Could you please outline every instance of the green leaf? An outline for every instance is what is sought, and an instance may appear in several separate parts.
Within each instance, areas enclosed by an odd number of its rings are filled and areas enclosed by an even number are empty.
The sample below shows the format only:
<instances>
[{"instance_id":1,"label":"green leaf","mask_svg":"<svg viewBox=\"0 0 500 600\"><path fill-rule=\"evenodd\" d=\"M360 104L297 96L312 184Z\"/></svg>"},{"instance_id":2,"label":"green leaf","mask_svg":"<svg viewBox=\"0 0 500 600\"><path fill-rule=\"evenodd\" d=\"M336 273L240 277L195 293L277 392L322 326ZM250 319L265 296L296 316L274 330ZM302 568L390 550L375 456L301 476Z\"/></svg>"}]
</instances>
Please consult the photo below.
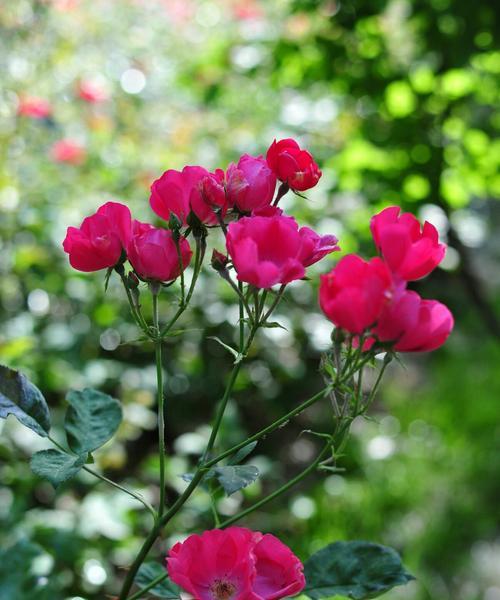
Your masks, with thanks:
<instances>
[{"instance_id":1,"label":"green leaf","mask_svg":"<svg viewBox=\"0 0 500 600\"><path fill-rule=\"evenodd\" d=\"M259 471L256 466L248 465L243 465L229 466L221 466L213 469L214 475L228 496L245 487L246 487L255 481L259 475Z\"/></svg>"},{"instance_id":2,"label":"green leaf","mask_svg":"<svg viewBox=\"0 0 500 600\"><path fill-rule=\"evenodd\" d=\"M23 375L19 372L2 365L0 365L0 418L6 419L9 414L14 415L21 423L42 437L47 437L50 430L50 416L47 404L40 390Z\"/></svg>"},{"instance_id":3,"label":"green leaf","mask_svg":"<svg viewBox=\"0 0 500 600\"><path fill-rule=\"evenodd\" d=\"M87 388L81 391L71 390L66 397L70 405L67 411L64 425L67 435L68 443L71 449L79 455L90 452L100 447L114 435L120 424L122 417L122 410L119 402L110 396L94 389Z\"/></svg>"},{"instance_id":4,"label":"green leaf","mask_svg":"<svg viewBox=\"0 0 500 600\"><path fill-rule=\"evenodd\" d=\"M136 585L141 588L144 588L160 577L165 576L165 579L150 589L149 589L147 593L161 598L174 599L178 599L180 596L180 589L168 578L166 570L161 564L152 562L142 564L136 576L135 581Z\"/></svg>"},{"instance_id":5,"label":"green leaf","mask_svg":"<svg viewBox=\"0 0 500 600\"><path fill-rule=\"evenodd\" d=\"M62 483L75 476L87 460L87 455L77 456L70 455L55 449L49 449L40 451L33 455L30 464L32 471L39 476L48 480L56 488Z\"/></svg>"},{"instance_id":6,"label":"green leaf","mask_svg":"<svg viewBox=\"0 0 500 600\"><path fill-rule=\"evenodd\" d=\"M358 541L332 543L316 553L306 561L304 571L307 584L303 594L314 600L338 595L358 600L376 598L396 586L406 584L415 578L405 570L398 553L391 548L374 543Z\"/></svg>"},{"instance_id":7,"label":"green leaf","mask_svg":"<svg viewBox=\"0 0 500 600\"><path fill-rule=\"evenodd\" d=\"M239 449L235 454L231 456L227 462L228 466L235 465L240 463L254 450L257 445L258 441L254 441Z\"/></svg>"},{"instance_id":8,"label":"green leaf","mask_svg":"<svg viewBox=\"0 0 500 600\"><path fill-rule=\"evenodd\" d=\"M34 558L44 553L41 547L26 540L21 540L15 544L0 551L0 598L5 599L28 600L28 598L38 598L41 591L40 587L37 583L38 578L31 573L31 564Z\"/></svg>"}]
</instances>

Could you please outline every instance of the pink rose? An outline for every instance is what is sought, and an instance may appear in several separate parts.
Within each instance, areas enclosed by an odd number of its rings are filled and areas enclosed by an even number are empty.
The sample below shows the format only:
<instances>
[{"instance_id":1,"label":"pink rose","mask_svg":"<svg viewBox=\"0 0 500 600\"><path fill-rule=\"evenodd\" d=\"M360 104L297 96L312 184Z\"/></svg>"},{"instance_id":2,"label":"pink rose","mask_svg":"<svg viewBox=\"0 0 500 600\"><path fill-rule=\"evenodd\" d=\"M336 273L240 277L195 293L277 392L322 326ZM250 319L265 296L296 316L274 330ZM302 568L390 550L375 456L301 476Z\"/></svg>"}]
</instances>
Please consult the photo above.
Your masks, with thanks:
<instances>
[{"instance_id":1,"label":"pink rose","mask_svg":"<svg viewBox=\"0 0 500 600\"><path fill-rule=\"evenodd\" d=\"M63 245L64 251L69 254L70 263L75 269L86 272L91 272L106 268L113 267L118 264L122 256L123 249L127 246L131 233L131 217L130 210L124 204L109 202L99 208L95 214L84 219L80 228L69 227Z\"/></svg>"},{"instance_id":2,"label":"pink rose","mask_svg":"<svg viewBox=\"0 0 500 600\"><path fill-rule=\"evenodd\" d=\"M50 150L50 156L55 162L72 164L76 166L82 164L86 157L86 151L84 147L74 141L67 139L62 139L54 143Z\"/></svg>"},{"instance_id":3,"label":"pink rose","mask_svg":"<svg viewBox=\"0 0 500 600\"><path fill-rule=\"evenodd\" d=\"M231 527L224 530L209 530L200 535L193 534L181 543L177 543L170 551L167 558L167 567L170 578L184 590L198 600L277 600L298 594L305 586L302 564L289 548L274 536L239 527Z\"/></svg>"},{"instance_id":4,"label":"pink rose","mask_svg":"<svg viewBox=\"0 0 500 600\"><path fill-rule=\"evenodd\" d=\"M148 224L133 220L133 233L127 247L128 259L138 275L144 279L162 281L170 281L176 278L180 273L179 255L171 230L156 228ZM187 267L191 259L192 253L188 242L182 235L178 243L182 261L183 269Z\"/></svg>"},{"instance_id":5,"label":"pink rose","mask_svg":"<svg viewBox=\"0 0 500 600\"><path fill-rule=\"evenodd\" d=\"M390 299L392 292L392 279L390 271L380 258L374 258L367 262L355 254L343 257L330 273L321 276L319 296L321 308L327 317L337 326L353 334L361 334L369 327L375 324L386 302Z\"/></svg>"},{"instance_id":6,"label":"pink rose","mask_svg":"<svg viewBox=\"0 0 500 600\"><path fill-rule=\"evenodd\" d=\"M297 191L304 191L315 186L319 180L322 174L312 156L308 151L300 149L299 144L294 140L289 138L278 141L274 140L267 152L266 156L268 165L281 181L287 183L290 188Z\"/></svg>"},{"instance_id":7,"label":"pink rose","mask_svg":"<svg viewBox=\"0 0 500 600\"><path fill-rule=\"evenodd\" d=\"M217 218L212 206L203 199L201 192L201 183L206 177L210 177L210 173L201 166L186 166L182 171L168 170L152 184L151 189L150 203L153 210L160 217L168 221L171 213L175 214L183 224L187 224L187 220L191 210L202 223L212 225L217 223Z\"/></svg>"},{"instance_id":8,"label":"pink rose","mask_svg":"<svg viewBox=\"0 0 500 600\"><path fill-rule=\"evenodd\" d=\"M26 116L35 119L45 119L52 115L52 108L49 102L43 98L35 97L25 97L20 99L17 110L17 114L21 116Z\"/></svg>"},{"instance_id":9,"label":"pink rose","mask_svg":"<svg viewBox=\"0 0 500 600\"><path fill-rule=\"evenodd\" d=\"M453 329L454 321L452 314L446 306L435 300L424 300L414 291L405 291L384 307L373 333L381 342L394 342L394 350L402 352L421 352L435 350L444 343Z\"/></svg>"},{"instance_id":10,"label":"pink rose","mask_svg":"<svg viewBox=\"0 0 500 600\"><path fill-rule=\"evenodd\" d=\"M233 164L228 167L226 174L226 187L230 205L235 206L242 212L250 212L263 208L272 202L276 185L276 175L272 172L263 156L253 157L245 153L239 160L237 165Z\"/></svg>"},{"instance_id":11,"label":"pink rose","mask_svg":"<svg viewBox=\"0 0 500 600\"><path fill-rule=\"evenodd\" d=\"M375 244L395 276L406 281L417 280L429 274L440 262L443 258L445 253L445 245L439 243L437 230L433 225L426 221L422 229L415 216L410 213L400 213L401 209L395 205L385 209L373 217L370 225Z\"/></svg>"},{"instance_id":12,"label":"pink rose","mask_svg":"<svg viewBox=\"0 0 500 600\"><path fill-rule=\"evenodd\" d=\"M268 288L278 283L285 284L304 277L306 267L316 262L329 253L338 249L335 238L331 236L320 237L308 228L299 228L295 219L279 214L277 210L270 216L259 216L245 217L229 225L226 240L227 249L240 280L251 284L259 288Z\"/></svg>"}]
</instances>

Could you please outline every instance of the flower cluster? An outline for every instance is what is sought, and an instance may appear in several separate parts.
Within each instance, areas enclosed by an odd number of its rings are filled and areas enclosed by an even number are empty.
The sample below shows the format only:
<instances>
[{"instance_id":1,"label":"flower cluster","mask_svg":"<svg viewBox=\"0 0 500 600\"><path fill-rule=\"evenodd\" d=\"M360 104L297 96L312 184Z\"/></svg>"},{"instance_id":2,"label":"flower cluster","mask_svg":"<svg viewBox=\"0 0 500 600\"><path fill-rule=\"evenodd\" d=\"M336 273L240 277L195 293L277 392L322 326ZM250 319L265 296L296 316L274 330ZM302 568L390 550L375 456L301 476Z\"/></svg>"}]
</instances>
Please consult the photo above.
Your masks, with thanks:
<instances>
[{"instance_id":1,"label":"flower cluster","mask_svg":"<svg viewBox=\"0 0 500 600\"><path fill-rule=\"evenodd\" d=\"M326 316L338 327L356 336L362 336L365 350L377 343L400 352L432 351L444 343L452 330L454 322L449 309L438 301L422 299L416 292L407 289L407 283L425 277L440 263L445 253L445 245L439 242L438 233L434 226L427 222L421 227L417 219L410 213L400 213L399 207L388 207L371 219L371 229L375 245L382 256L366 261L356 255L344 256L331 272L321 277L320 294L320 305Z\"/></svg>"},{"instance_id":2,"label":"flower cluster","mask_svg":"<svg viewBox=\"0 0 500 600\"><path fill-rule=\"evenodd\" d=\"M321 172L308 151L302 150L294 140L287 139L273 142L267 153L267 157L244 155L225 170L220 169L210 172L201 166L186 166L181 171L169 169L151 185L150 206L157 215L169 223L169 229L161 229L133 220L127 207L119 203L110 202L101 207L95 214L85 219L79 229L70 227L63 245L73 267L84 272L116 267L127 259L142 280L169 281L177 277L182 269L188 265L192 254L187 238L192 231L195 236L206 236L208 228L220 226L225 233L228 258L225 264L235 269L238 280L262 289L304 278L307 267L339 248L334 235L320 236L307 227L300 227L293 217L287 216L276 205L288 189L303 191L317 184ZM283 183L275 196L278 179Z\"/></svg>"},{"instance_id":3,"label":"flower cluster","mask_svg":"<svg viewBox=\"0 0 500 600\"><path fill-rule=\"evenodd\" d=\"M170 578L193 598L197 600L276 600L293 596L301 592L305 585L302 564L289 548L273 535L256 532L240 527L231 527L224 530L217 529L206 531L201 535L192 534L182 543L178 543L171 548L167 558L167 567Z\"/></svg>"}]
</instances>

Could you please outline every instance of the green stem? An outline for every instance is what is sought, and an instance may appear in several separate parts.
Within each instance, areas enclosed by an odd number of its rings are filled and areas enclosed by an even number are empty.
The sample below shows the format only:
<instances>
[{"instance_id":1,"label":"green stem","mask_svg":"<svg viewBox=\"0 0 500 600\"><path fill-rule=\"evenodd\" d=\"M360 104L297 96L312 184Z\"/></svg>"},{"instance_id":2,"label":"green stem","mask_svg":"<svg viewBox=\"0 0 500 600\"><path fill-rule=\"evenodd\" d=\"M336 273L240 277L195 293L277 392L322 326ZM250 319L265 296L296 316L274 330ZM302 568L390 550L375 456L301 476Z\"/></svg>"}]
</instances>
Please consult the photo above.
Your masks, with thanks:
<instances>
[{"instance_id":1,"label":"green stem","mask_svg":"<svg viewBox=\"0 0 500 600\"><path fill-rule=\"evenodd\" d=\"M122 486L101 474L86 466L83 466L82 469L97 478L103 481L125 493L132 497L141 503L151 514L156 521L157 516L155 511L153 507L139 494Z\"/></svg>"},{"instance_id":2,"label":"green stem","mask_svg":"<svg viewBox=\"0 0 500 600\"><path fill-rule=\"evenodd\" d=\"M139 552L131 566L124 581L118 600L126 600L140 566L141 566L155 542L162 528L170 521L189 498L196 488L206 470L199 467L196 471L191 482L162 518L158 520L146 538Z\"/></svg>"},{"instance_id":3,"label":"green stem","mask_svg":"<svg viewBox=\"0 0 500 600\"><path fill-rule=\"evenodd\" d=\"M261 324L264 324L271 315L281 300L287 284L283 284L280 288L275 298L267 312L264 316L261 321ZM262 304L261 308L261 312L264 307L264 304ZM265 299L264 297L264 301L265 303Z\"/></svg>"},{"instance_id":4,"label":"green stem","mask_svg":"<svg viewBox=\"0 0 500 600\"><path fill-rule=\"evenodd\" d=\"M213 466L222 460L232 455L247 445L264 437L284 425L290 420L327 395L332 388L328 386L302 403L279 419L275 421L268 426L253 435L244 441L230 448L209 461L202 466L207 469Z\"/></svg>"},{"instance_id":5,"label":"green stem","mask_svg":"<svg viewBox=\"0 0 500 600\"><path fill-rule=\"evenodd\" d=\"M328 442L312 463L300 473L285 484L264 498L237 514L223 522L220 526L221 528L225 528L258 509L287 491L301 481L316 469L332 445Z\"/></svg>"},{"instance_id":6,"label":"green stem","mask_svg":"<svg viewBox=\"0 0 500 600\"><path fill-rule=\"evenodd\" d=\"M167 572L157 577L153 580L146 586L144 587L136 593L129 597L129 600L137 600L144 596L148 591L152 589L157 585L161 583L168 578L168 574Z\"/></svg>"},{"instance_id":7,"label":"green stem","mask_svg":"<svg viewBox=\"0 0 500 600\"><path fill-rule=\"evenodd\" d=\"M90 474L116 488L137 500L144 505L146 509L150 512L156 520L156 514L152 506L139 494L122 486L121 485L102 475L90 468L85 465L81 468ZM69 454L69 451L52 437L48 436L49 441L50 441L59 449L64 453Z\"/></svg>"},{"instance_id":8,"label":"green stem","mask_svg":"<svg viewBox=\"0 0 500 600\"><path fill-rule=\"evenodd\" d=\"M126 293L133 317L138 327L142 330L149 336L149 327L141 313L136 306L130 290L123 270L118 271L119 274L126 292Z\"/></svg>"},{"instance_id":9,"label":"green stem","mask_svg":"<svg viewBox=\"0 0 500 600\"><path fill-rule=\"evenodd\" d=\"M241 358L235 362L232 370L222 398L219 404L216 414L210 437L201 460L202 465L205 462L212 450L216 440L228 402L242 365L243 359L249 349L257 331L257 327L254 326L251 330L249 336L241 354L242 354Z\"/></svg>"},{"instance_id":10,"label":"green stem","mask_svg":"<svg viewBox=\"0 0 500 600\"><path fill-rule=\"evenodd\" d=\"M162 363L162 340L160 336L158 291L154 290L152 293L153 303L153 322L155 330L155 340L154 338L157 384L158 423L159 450L160 470L160 500L158 512L158 517L161 518L165 505L165 419L163 370Z\"/></svg>"},{"instance_id":11,"label":"green stem","mask_svg":"<svg viewBox=\"0 0 500 600\"><path fill-rule=\"evenodd\" d=\"M194 291L197 280L203 263L206 247L206 243L204 238L196 238L196 245L193 276L186 296L171 320L165 325L161 332L160 337L164 338L187 308L189 304Z\"/></svg>"},{"instance_id":12,"label":"green stem","mask_svg":"<svg viewBox=\"0 0 500 600\"><path fill-rule=\"evenodd\" d=\"M245 330L244 325L244 305L242 300L243 296L243 286L242 282L238 282L239 298L239 350L241 354L244 348L244 336Z\"/></svg>"}]
</instances>

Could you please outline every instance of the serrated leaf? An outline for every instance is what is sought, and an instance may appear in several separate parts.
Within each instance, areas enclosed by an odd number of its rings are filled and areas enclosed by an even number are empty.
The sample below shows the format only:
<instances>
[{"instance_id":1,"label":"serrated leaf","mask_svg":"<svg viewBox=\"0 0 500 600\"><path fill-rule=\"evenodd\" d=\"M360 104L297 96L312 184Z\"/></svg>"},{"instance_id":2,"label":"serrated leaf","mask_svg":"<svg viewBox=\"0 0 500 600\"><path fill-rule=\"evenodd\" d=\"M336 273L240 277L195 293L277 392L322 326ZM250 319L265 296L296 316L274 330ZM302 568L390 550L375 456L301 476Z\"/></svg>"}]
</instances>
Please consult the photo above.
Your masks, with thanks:
<instances>
[{"instance_id":1,"label":"serrated leaf","mask_svg":"<svg viewBox=\"0 0 500 600\"><path fill-rule=\"evenodd\" d=\"M148 562L141 565L134 581L139 588L144 588L160 577L165 576L164 580L154 586L153 588L149 589L147 593L161 598L174 599L180 598L180 588L169 579L166 570L161 564L153 562Z\"/></svg>"},{"instance_id":2,"label":"serrated leaf","mask_svg":"<svg viewBox=\"0 0 500 600\"><path fill-rule=\"evenodd\" d=\"M33 384L21 373L0 364L0 418L5 419L10 413L14 416L24 425L42 437L47 437L51 427L49 410L46 402L40 390Z\"/></svg>"},{"instance_id":3,"label":"serrated leaf","mask_svg":"<svg viewBox=\"0 0 500 600\"><path fill-rule=\"evenodd\" d=\"M31 468L35 474L49 481L56 488L62 483L74 477L85 463L87 459L87 455L77 456L71 455L55 449L49 449L40 451L33 455L30 462Z\"/></svg>"},{"instance_id":4,"label":"serrated leaf","mask_svg":"<svg viewBox=\"0 0 500 600\"><path fill-rule=\"evenodd\" d=\"M328 598L337 595L350 598L354 600L363 600L380 596L395 586L404 585L415 578L405 570L398 553L391 548L374 543L358 541L332 543L316 553L307 560L304 566L305 579L307 583L303 593L313 600Z\"/></svg>"},{"instance_id":5,"label":"serrated leaf","mask_svg":"<svg viewBox=\"0 0 500 600\"><path fill-rule=\"evenodd\" d=\"M236 350L230 346L224 343L221 339L216 336L208 336L208 339L211 339L217 342L224 348L232 354L235 359L235 361L240 361L241 359L241 354Z\"/></svg>"},{"instance_id":6,"label":"serrated leaf","mask_svg":"<svg viewBox=\"0 0 500 600\"><path fill-rule=\"evenodd\" d=\"M228 466L236 465L240 463L254 450L257 445L258 441L253 441L245 446L239 450L233 455L231 456L227 462Z\"/></svg>"},{"instance_id":7,"label":"serrated leaf","mask_svg":"<svg viewBox=\"0 0 500 600\"><path fill-rule=\"evenodd\" d=\"M246 487L252 483L258 478L259 474L258 468L252 465L241 465L229 466L221 466L213 469L214 475L228 496L241 489Z\"/></svg>"},{"instance_id":8,"label":"serrated leaf","mask_svg":"<svg viewBox=\"0 0 500 600\"><path fill-rule=\"evenodd\" d=\"M73 390L67 394L67 399L70 405L67 411L64 425L66 432L69 446L78 455L94 451L108 441L116 432L121 422L122 416L122 410L119 402L110 396L94 389L87 388L81 391Z\"/></svg>"},{"instance_id":9,"label":"serrated leaf","mask_svg":"<svg viewBox=\"0 0 500 600\"><path fill-rule=\"evenodd\" d=\"M39 597L35 595L39 590L37 583L38 578L31 573L30 567L33 559L40 555L44 552L41 547L26 540L21 540L15 544L0 551L0 598L22 600Z\"/></svg>"}]
</instances>

